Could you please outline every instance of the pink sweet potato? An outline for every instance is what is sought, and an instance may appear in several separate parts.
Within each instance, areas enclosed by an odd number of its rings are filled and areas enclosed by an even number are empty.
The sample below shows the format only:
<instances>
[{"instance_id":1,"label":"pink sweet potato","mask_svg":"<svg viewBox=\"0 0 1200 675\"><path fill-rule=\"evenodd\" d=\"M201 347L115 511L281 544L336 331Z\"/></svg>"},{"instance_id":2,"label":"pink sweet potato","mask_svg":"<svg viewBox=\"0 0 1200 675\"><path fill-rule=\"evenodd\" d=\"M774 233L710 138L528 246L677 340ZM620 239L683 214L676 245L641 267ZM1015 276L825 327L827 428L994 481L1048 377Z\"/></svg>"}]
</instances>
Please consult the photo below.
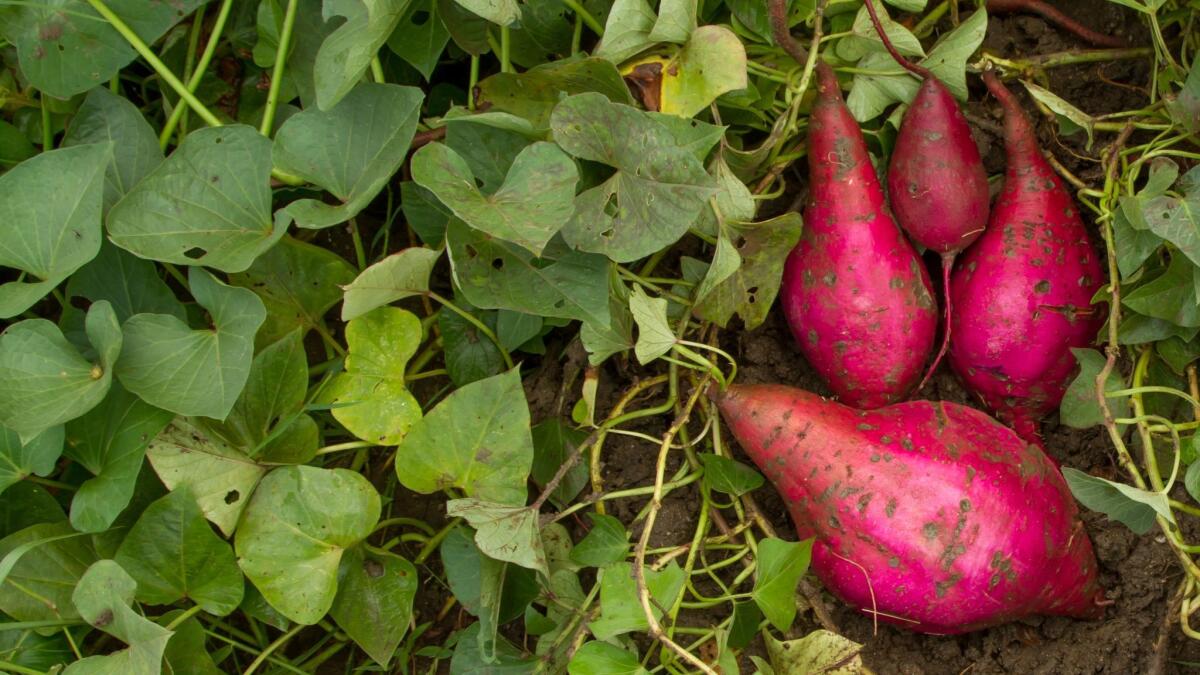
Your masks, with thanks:
<instances>
[{"instance_id":1,"label":"pink sweet potato","mask_svg":"<svg viewBox=\"0 0 1200 675\"><path fill-rule=\"evenodd\" d=\"M988 87L1005 109L1006 176L1003 190L993 208L986 232L962 257L951 279L952 301L957 310L952 319L950 363L970 390L1028 441L1040 444L1037 420L1058 406L1076 366L1070 349L1090 345L1104 319L1102 310L1089 304L1105 278L1074 201L1039 150L1033 128L1012 94L990 71L983 74Z\"/></svg>"},{"instance_id":2,"label":"pink sweet potato","mask_svg":"<svg viewBox=\"0 0 1200 675\"><path fill-rule=\"evenodd\" d=\"M947 87L927 69L909 61L894 48L879 20L873 0L865 4L879 38L896 62L924 80L904 115L890 159L887 180L889 199L899 225L916 243L941 255L945 320L941 345L922 382L928 379L945 355L951 334L952 301L950 291L950 275L956 257L982 234L988 218L989 192L986 172L964 115Z\"/></svg>"},{"instance_id":3,"label":"pink sweet potato","mask_svg":"<svg viewBox=\"0 0 1200 675\"><path fill-rule=\"evenodd\" d=\"M713 394L723 417L742 447L786 500L800 538L815 538L811 568L826 587L843 601L886 622L925 633L948 634L966 632L1036 614L1098 618L1104 603L1091 544L1077 516L1076 504L1060 472L1044 454L983 413L958 404L911 401L872 411L858 411L799 389L772 385L731 386L726 392Z\"/></svg>"},{"instance_id":4,"label":"pink sweet potato","mask_svg":"<svg viewBox=\"0 0 1200 675\"><path fill-rule=\"evenodd\" d=\"M862 408L878 407L902 399L916 384L933 343L937 318L928 275L916 251L899 230L888 209L859 128L845 105L833 70L823 62L817 62L818 94L809 120L808 141L810 192L802 238L786 262L781 295L783 310L802 353L843 402Z\"/></svg>"}]
</instances>

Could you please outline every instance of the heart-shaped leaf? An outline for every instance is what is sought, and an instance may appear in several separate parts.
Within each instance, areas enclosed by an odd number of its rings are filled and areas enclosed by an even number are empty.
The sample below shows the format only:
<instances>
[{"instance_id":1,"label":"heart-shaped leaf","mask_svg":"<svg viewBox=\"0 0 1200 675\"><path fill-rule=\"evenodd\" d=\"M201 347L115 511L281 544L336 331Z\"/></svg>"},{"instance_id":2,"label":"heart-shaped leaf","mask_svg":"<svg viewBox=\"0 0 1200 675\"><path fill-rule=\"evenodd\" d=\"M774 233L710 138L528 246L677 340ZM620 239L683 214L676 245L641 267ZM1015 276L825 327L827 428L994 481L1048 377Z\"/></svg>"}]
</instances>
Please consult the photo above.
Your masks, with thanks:
<instances>
[{"instance_id":1,"label":"heart-shaped leaf","mask_svg":"<svg viewBox=\"0 0 1200 675\"><path fill-rule=\"evenodd\" d=\"M345 321L355 319L379 307L429 290L429 278L434 266L441 255L441 251L418 247L412 247L387 257L364 270L348 285L344 287L344 299L341 317Z\"/></svg>"},{"instance_id":2,"label":"heart-shaped leaf","mask_svg":"<svg viewBox=\"0 0 1200 675\"><path fill-rule=\"evenodd\" d=\"M172 420L172 414L148 404L115 382L104 400L89 412L67 424L65 454L93 475L81 485L71 501L71 523L81 532L100 532L107 530L130 502L149 442Z\"/></svg>"},{"instance_id":3,"label":"heart-shaped leaf","mask_svg":"<svg viewBox=\"0 0 1200 675\"><path fill-rule=\"evenodd\" d=\"M71 598L84 621L127 644L128 648L104 655L87 657L71 664L63 671L64 675L109 675L119 673L151 673L161 671L162 655L173 632L147 619L131 607L138 584L118 563L111 560L102 560L93 564L81 578Z\"/></svg>"},{"instance_id":4,"label":"heart-shaped leaf","mask_svg":"<svg viewBox=\"0 0 1200 675\"><path fill-rule=\"evenodd\" d=\"M0 611L18 621L35 621L78 618L79 614L71 600L71 593L89 566L97 557L88 538L79 536L66 521L36 524L11 534L0 541L0 559L7 572L0 584Z\"/></svg>"},{"instance_id":5,"label":"heart-shaped leaf","mask_svg":"<svg viewBox=\"0 0 1200 675\"><path fill-rule=\"evenodd\" d=\"M702 26L691 32L685 46L663 71L660 111L690 118L706 108L722 94L746 88L748 81L745 49L735 33L722 26Z\"/></svg>"},{"instance_id":6,"label":"heart-shaped leaf","mask_svg":"<svg viewBox=\"0 0 1200 675\"><path fill-rule=\"evenodd\" d=\"M420 345L422 333L420 320L409 311L391 307L382 307L347 323L346 338L349 349L344 371L330 381L322 395L325 400L334 404L332 415L358 438L382 445L397 445L421 416L421 407L405 386L405 367Z\"/></svg>"},{"instance_id":7,"label":"heart-shaped leaf","mask_svg":"<svg viewBox=\"0 0 1200 675\"><path fill-rule=\"evenodd\" d=\"M373 659L385 668L393 656L411 621L413 604L418 588L417 570L408 560L396 555L378 551L359 545L347 550L341 560L338 575L338 592L330 611L331 618Z\"/></svg>"},{"instance_id":8,"label":"heart-shaped leaf","mask_svg":"<svg viewBox=\"0 0 1200 675\"><path fill-rule=\"evenodd\" d=\"M776 629L786 632L791 626L797 610L796 591L800 578L807 572L811 557L813 540L809 539L802 542L791 542L767 537L759 543L758 553L759 563L752 598Z\"/></svg>"},{"instance_id":9,"label":"heart-shaped leaf","mask_svg":"<svg viewBox=\"0 0 1200 675\"><path fill-rule=\"evenodd\" d=\"M64 431L62 427L53 427L42 432L24 443L16 432L0 425L0 493L30 475L46 476L53 471L56 462L63 450Z\"/></svg>"},{"instance_id":10,"label":"heart-shaped leaf","mask_svg":"<svg viewBox=\"0 0 1200 675\"><path fill-rule=\"evenodd\" d=\"M332 193L342 203L335 206L313 199L299 200L288 205L287 210L299 227L322 228L342 223L355 216L375 198L404 161L417 124L423 94L419 89L387 84L365 83L357 86L339 102L327 111L309 109L290 117L276 133L272 154L274 165L285 172L298 176Z\"/></svg>"},{"instance_id":11,"label":"heart-shaped leaf","mask_svg":"<svg viewBox=\"0 0 1200 675\"><path fill-rule=\"evenodd\" d=\"M90 91L72 120L63 141L64 147L112 141L112 156L105 174L104 204L106 211L128 192L146 175L163 161L163 154L153 129L132 102L111 92L103 87L96 87Z\"/></svg>"},{"instance_id":12,"label":"heart-shaped leaf","mask_svg":"<svg viewBox=\"0 0 1200 675\"><path fill-rule=\"evenodd\" d=\"M344 469L324 469L307 466L289 466L274 470L263 479L244 515L235 538L235 548L241 568L270 604L292 620L305 625L318 622L332 606L337 591L339 566L343 552L369 535L379 518L381 507L379 495L369 481L360 474Z\"/></svg>"},{"instance_id":13,"label":"heart-shaped leaf","mask_svg":"<svg viewBox=\"0 0 1200 675\"><path fill-rule=\"evenodd\" d=\"M287 219L271 217L271 142L251 127L242 124L201 129L188 134L177 149L127 193L108 213L107 228L113 242L140 257L184 265L204 265L228 272L245 271L256 257L276 243L286 229Z\"/></svg>"},{"instance_id":14,"label":"heart-shaped leaf","mask_svg":"<svg viewBox=\"0 0 1200 675\"><path fill-rule=\"evenodd\" d=\"M198 304L208 312L214 324L211 330L193 330L174 316L158 314L139 314L125 322L126 339L117 375L125 387L153 405L179 414L223 419L233 407L248 377L253 354L253 336L267 315L262 302L253 292L222 283L201 268L192 267L188 275L190 289Z\"/></svg>"},{"instance_id":15,"label":"heart-shaped leaf","mask_svg":"<svg viewBox=\"0 0 1200 675\"><path fill-rule=\"evenodd\" d=\"M113 368L122 349L123 339L121 328L109 302L101 301L91 305L85 320L85 333L96 356L85 359L52 322L42 319L29 319L11 326L0 335L0 424L16 431L26 440L45 430L80 416L102 401L110 387Z\"/></svg>"},{"instance_id":16,"label":"heart-shaped leaf","mask_svg":"<svg viewBox=\"0 0 1200 675\"><path fill-rule=\"evenodd\" d=\"M788 254L799 239L803 224L799 213L790 213L759 223L728 223L721 230L721 236L731 242L730 257L736 254L739 265L732 274L721 268L716 260L708 273L724 277L719 283L710 284L712 290L699 300L694 309L696 316L725 326L735 313L741 317L748 330L763 324L781 285L784 263Z\"/></svg>"},{"instance_id":17,"label":"heart-shaped leaf","mask_svg":"<svg viewBox=\"0 0 1200 675\"><path fill-rule=\"evenodd\" d=\"M17 280L0 284L0 319L10 318L23 312L98 254L101 242L101 213L104 190L104 174L111 155L111 144L97 143L45 152L21 163L0 176L0 267L14 268L25 273L29 281Z\"/></svg>"},{"instance_id":18,"label":"heart-shaped leaf","mask_svg":"<svg viewBox=\"0 0 1200 675\"><path fill-rule=\"evenodd\" d=\"M451 500L446 504L447 516L464 518L471 527L476 528L475 541L481 552L494 559L512 563L541 572L548 577L549 573L545 552L541 539L538 511L529 507L498 504L482 500L469 498Z\"/></svg>"},{"instance_id":19,"label":"heart-shaped leaf","mask_svg":"<svg viewBox=\"0 0 1200 675\"><path fill-rule=\"evenodd\" d=\"M561 229L574 212L573 200L578 176L575 163L553 143L539 142L526 147L516 157L499 189L491 195L483 195L475 185L475 179L470 169L460 156L444 144L431 143L413 155L412 170L414 180L433 193L457 216L474 228L498 238L518 244L539 255L553 236Z\"/></svg>"},{"instance_id":20,"label":"heart-shaped leaf","mask_svg":"<svg viewBox=\"0 0 1200 675\"><path fill-rule=\"evenodd\" d=\"M524 506L527 494L526 483L532 462L533 450L528 409L518 370L514 370L466 385L454 391L414 425L397 450L395 464L400 483L412 490L427 494L451 487L461 488L469 496L506 505Z\"/></svg>"},{"instance_id":21,"label":"heart-shaped leaf","mask_svg":"<svg viewBox=\"0 0 1200 675\"><path fill-rule=\"evenodd\" d=\"M324 2L322 14L328 23L336 16L346 19L334 31L325 38L316 54L313 70L316 101L319 109L329 111L353 89L401 19L410 0L337 0Z\"/></svg>"}]
</instances>

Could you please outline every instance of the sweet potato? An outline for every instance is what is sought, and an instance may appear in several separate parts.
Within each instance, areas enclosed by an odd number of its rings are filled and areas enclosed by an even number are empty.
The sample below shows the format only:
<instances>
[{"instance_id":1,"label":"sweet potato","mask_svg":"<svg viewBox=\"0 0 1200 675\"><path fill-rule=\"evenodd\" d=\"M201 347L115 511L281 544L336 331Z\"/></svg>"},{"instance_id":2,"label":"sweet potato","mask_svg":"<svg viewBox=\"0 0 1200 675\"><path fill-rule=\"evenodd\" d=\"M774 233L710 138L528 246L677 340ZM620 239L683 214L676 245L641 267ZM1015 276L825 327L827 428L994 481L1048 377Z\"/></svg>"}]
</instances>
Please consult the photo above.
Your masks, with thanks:
<instances>
[{"instance_id":1,"label":"sweet potato","mask_svg":"<svg viewBox=\"0 0 1200 675\"><path fill-rule=\"evenodd\" d=\"M1034 130L1014 97L990 70L983 75L991 93L1004 105L1007 166L1003 190L994 206L986 232L962 257L951 279L952 301L957 310L952 318L950 364L971 391L1030 442L1039 443L1038 420L1059 404L1076 366L1071 349L1091 344L1104 318L1101 308L1089 305L1104 279L1102 268L1073 200L1038 148Z\"/></svg>"},{"instance_id":2,"label":"sweet potato","mask_svg":"<svg viewBox=\"0 0 1200 675\"><path fill-rule=\"evenodd\" d=\"M798 389L775 385L751 385L710 392L741 447L773 483L786 502L800 538L815 538L811 569L835 596L882 621L924 633L949 634L966 632L1036 614L1099 617L1104 603L1092 548L1064 478L1046 455L982 412L954 403L914 401L862 412Z\"/></svg>"},{"instance_id":3,"label":"sweet potato","mask_svg":"<svg viewBox=\"0 0 1200 675\"><path fill-rule=\"evenodd\" d=\"M836 77L827 63L817 62L818 94L809 120L808 153L810 181L804 233L786 261L781 295L783 310L802 353L844 403L863 408L878 407L904 398L917 382L932 345L938 319L927 272L915 250L899 230L890 213L860 130L843 101Z\"/></svg>"}]
</instances>

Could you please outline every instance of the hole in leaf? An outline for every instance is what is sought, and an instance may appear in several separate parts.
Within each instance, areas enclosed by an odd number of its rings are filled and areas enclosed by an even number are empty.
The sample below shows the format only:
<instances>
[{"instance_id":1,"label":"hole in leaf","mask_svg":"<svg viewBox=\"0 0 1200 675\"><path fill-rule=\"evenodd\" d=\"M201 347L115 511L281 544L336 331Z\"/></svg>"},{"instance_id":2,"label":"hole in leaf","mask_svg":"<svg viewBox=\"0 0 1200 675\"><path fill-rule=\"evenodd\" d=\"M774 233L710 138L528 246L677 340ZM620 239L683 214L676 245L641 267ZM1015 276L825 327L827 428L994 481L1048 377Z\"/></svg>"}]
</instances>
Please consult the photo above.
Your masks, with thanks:
<instances>
[{"instance_id":1,"label":"hole in leaf","mask_svg":"<svg viewBox=\"0 0 1200 675\"><path fill-rule=\"evenodd\" d=\"M741 250L745 247L747 243L747 239L743 236L739 235L734 242L735 249Z\"/></svg>"},{"instance_id":2,"label":"hole in leaf","mask_svg":"<svg viewBox=\"0 0 1200 675\"><path fill-rule=\"evenodd\" d=\"M410 20L413 25L422 26L428 22L430 18L430 13L423 10L418 10L412 14Z\"/></svg>"},{"instance_id":3,"label":"hole in leaf","mask_svg":"<svg viewBox=\"0 0 1200 675\"><path fill-rule=\"evenodd\" d=\"M218 145L223 143L223 137L219 137L219 135L215 140L215 144L219 144Z\"/></svg>"},{"instance_id":4,"label":"hole in leaf","mask_svg":"<svg viewBox=\"0 0 1200 675\"><path fill-rule=\"evenodd\" d=\"M384 568L382 564L375 560L369 559L365 559L363 565L364 572L371 578L378 578L384 575Z\"/></svg>"},{"instance_id":5,"label":"hole in leaf","mask_svg":"<svg viewBox=\"0 0 1200 675\"><path fill-rule=\"evenodd\" d=\"M492 268L496 270L500 270L504 268L504 263L503 259L499 258L494 258L491 264Z\"/></svg>"},{"instance_id":6,"label":"hole in leaf","mask_svg":"<svg viewBox=\"0 0 1200 675\"><path fill-rule=\"evenodd\" d=\"M92 303L90 299L80 296L71 296L69 301L72 307L86 312Z\"/></svg>"},{"instance_id":7,"label":"hole in leaf","mask_svg":"<svg viewBox=\"0 0 1200 675\"><path fill-rule=\"evenodd\" d=\"M477 188L482 189L484 185L484 182L478 177L475 178L475 183Z\"/></svg>"},{"instance_id":8,"label":"hole in leaf","mask_svg":"<svg viewBox=\"0 0 1200 675\"><path fill-rule=\"evenodd\" d=\"M199 247L192 247L184 252L184 256L192 260L197 260L205 256L206 252L203 248Z\"/></svg>"},{"instance_id":9,"label":"hole in leaf","mask_svg":"<svg viewBox=\"0 0 1200 675\"><path fill-rule=\"evenodd\" d=\"M240 498L240 494L238 490L231 490L225 495L224 500L225 504L231 505L237 502Z\"/></svg>"}]
</instances>

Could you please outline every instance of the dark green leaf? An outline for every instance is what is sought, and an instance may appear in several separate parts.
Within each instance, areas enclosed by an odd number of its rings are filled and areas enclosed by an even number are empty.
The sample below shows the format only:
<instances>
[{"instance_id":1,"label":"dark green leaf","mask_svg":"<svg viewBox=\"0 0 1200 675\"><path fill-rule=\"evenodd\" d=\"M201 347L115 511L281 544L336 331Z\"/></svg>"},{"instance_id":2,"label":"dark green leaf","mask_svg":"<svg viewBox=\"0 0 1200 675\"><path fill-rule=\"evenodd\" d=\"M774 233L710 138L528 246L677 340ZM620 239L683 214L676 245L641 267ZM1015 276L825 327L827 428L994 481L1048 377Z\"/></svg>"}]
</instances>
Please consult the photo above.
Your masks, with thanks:
<instances>
[{"instance_id":1,"label":"dark green leaf","mask_svg":"<svg viewBox=\"0 0 1200 675\"><path fill-rule=\"evenodd\" d=\"M532 434L534 453L531 476L539 486L544 487L554 476L562 465L583 449L578 446L589 436L586 432L573 428L557 417L552 417L533 427ZM588 482L588 469L585 462L579 460L565 475L551 495L550 500L561 508L565 508L579 493Z\"/></svg>"},{"instance_id":2,"label":"dark green leaf","mask_svg":"<svg viewBox=\"0 0 1200 675\"><path fill-rule=\"evenodd\" d=\"M591 641L582 645L573 656L568 667L568 675L643 675L648 672L640 665L637 655L609 643L596 641Z\"/></svg>"},{"instance_id":3,"label":"dark green leaf","mask_svg":"<svg viewBox=\"0 0 1200 675\"><path fill-rule=\"evenodd\" d=\"M414 0L388 39L387 44L391 51L417 69L428 82L449 40L450 34L438 14L436 0Z\"/></svg>"},{"instance_id":4,"label":"dark green leaf","mask_svg":"<svg viewBox=\"0 0 1200 675\"><path fill-rule=\"evenodd\" d=\"M164 652L164 663L162 671L163 675L222 675L206 647L206 635L204 627L197 618L193 617L176 626ZM180 615L182 611L169 612L157 620L161 624L168 623Z\"/></svg>"},{"instance_id":5,"label":"dark green leaf","mask_svg":"<svg viewBox=\"0 0 1200 675\"><path fill-rule=\"evenodd\" d=\"M1167 321L1177 326L1193 328L1200 327L1200 307L1192 281L1194 264L1182 255L1173 255L1166 271L1158 277L1140 285L1122 298L1122 304L1143 315Z\"/></svg>"},{"instance_id":6,"label":"dark green leaf","mask_svg":"<svg viewBox=\"0 0 1200 675\"><path fill-rule=\"evenodd\" d=\"M489 25L487 21L463 7L455 0L437 0L438 13L455 44L461 49L471 55L478 56L488 52L490 48L488 38Z\"/></svg>"},{"instance_id":7,"label":"dark green leaf","mask_svg":"<svg viewBox=\"0 0 1200 675\"><path fill-rule=\"evenodd\" d=\"M499 73L485 79L479 84L481 103L491 103L492 109L510 113L525 118L537 129L547 129L550 124L551 113L563 96L591 92L600 93L614 103L633 103L628 90L616 67L610 61L600 58L563 59L535 67L523 73Z\"/></svg>"},{"instance_id":8,"label":"dark green leaf","mask_svg":"<svg viewBox=\"0 0 1200 675\"><path fill-rule=\"evenodd\" d=\"M136 596L139 601L154 605L168 605L185 598L203 607L207 612L219 616L227 615L237 608L242 599L244 582L229 544L213 532L190 491L185 486L171 492L148 507L130 530L117 552L115 559L137 582Z\"/></svg>"},{"instance_id":9,"label":"dark green leaf","mask_svg":"<svg viewBox=\"0 0 1200 675\"><path fill-rule=\"evenodd\" d=\"M144 313L172 315L182 320L186 318L184 308L167 285L159 276L154 263L139 258L105 241L95 258L72 275L67 285L67 299L81 297L94 303L102 300L110 303L118 321L122 323L134 315ZM83 328L83 312L69 305L64 311L64 332L70 333L66 326Z\"/></svg>"},{"instance_id":10,"label":"dark green leaf","mask_svg":"<svg viewBox=\"0 0 1200 675\"><path fill-rule=\"evenodd\" d=\"M411 621L413 602L418 589L417 569L410 562L396 555L371 550L361 545L347 550L341 561L338 574L338 593L330 610L331 617L369 656L382 666L388 665Z\"/></svg>"},{"instance_id":11,"label":"dark green leaf","mask_svg":"<svg viewBox=\"0 0 1200 675\"><path fill-rule=\"evenodd\" d=\"M1155 347L1158 354L1171 368L1176 373L1182 375L1188 365L1200 357L1200 341L1194 340L1186 342L1176 337L1171 337L1156 344Z\"/></svg>"},{"instance_id":12,"label":"dark green leaf","mask_svg":"<svg viewBox=\"0 0 1200 675\"><path fill-rule=\"evenodd\" d=\"M23 481L11 486L0 495L0 538L6 537L13 533L31 526L44 523L56 523L68 519L62 507L44 488L28 481Z\"/></svg>"},{"instance_id":13,"label":"dark green leaf","mask_svg":"<svg viewBox=\"0 0 1200 675\"><path fill-rule=\"evenodd\" d=\"M62 143L64 147L108 142L112 142L112 156L105 175L104 204L106 210L126 194L145 176L163 161L163 154L154 130L130 101L114 94L103 87L97 87L90 91L72 121Z\"/></svg>"},{"instance_id":14,"label":"dark green leaf","mask_svg":"<svg viewBox=\"0 0 1200 675\"><path fill-rule=\"evenodd\" d=\"M96 554L86 537L76 536L69 523L63 522L37 524L9 535L0 541L0 560L16 553L20 556L0 585L0 610L19 621L31 621L75 618L79 616L71 599L71 593L90 564L96 560ZM24 554L20 555L18 549L24 550Z\"/></svg>"},{"instance_id":15,"label":"dark green leaf","mask_svg":"<svg viewBox=\"0 0 1200 675\"><path fill-rule=\"evenodd\" d=\"M499 374L504 370L504 362L499 350L491 340L480 332L477 326L458 314L450 311L442 311L437 318L438 326L442 335L444 359L449 376L456 386L461 386ZM474 312L472 313L494 329L495 316L493 312Z\"/></svg>"},{"instance_id":16,"label":"dark green leaf","mask_svg":"<svg viewBox=\"0 0 1200 675\"><path fill-rule=\"evenodd\" d=\"M450 675L527 675L537 672L540 659L526 655L501 636L495 641L494 654L486 655L481 652L479 639L481 627L477 621L456 634L457 642L450 665Z\"/></svg>"},{"instance_id":17,"label":"dark green leaf","mask_svg":"<svg viewBox=\"0 0 1200 675\"><path fill-rule=\"evenodd\" d=\"M0 164L6 168L24 161L38 153L30 141L17 127L6 121L0 119Z\"/></svg>"},{"instance_id":18,"label":"dark green leaf","mask_svg":"<svg viewBox=\"0 0 1200 675\"><path fill-rule=\"evenodd\" d=\"M744 649L758 633L758 628L764 617L756 602L750 601L744 601L734 603L733 618L729 631L727 646L733 649Z\"/></svg>"},{"instance_id":19,"label":"dark green leaf","mask_svg":"<svg viewBox=\"0 0 1200 675\"><path fill-rule=\"evenodd\" d=\"M20 436L16 431L0 426L0 493L30 475L47 476L52 472L63 449L64 433L63 427L57 426L46 429L23 443Z\"/></svg>"},{"instance_id":20,"label":"dark green leaf","mask_svg":"<svg viewBox=\"0 0 1200 675\"><path fill-rule=\"evenodd\" d=\"M426 245L440 248L444 240L447 226L453 215L431 192L411 181L404 181L400 186L401 206L405 219Z\"/></svg>"},{"instance_id":21,"label":"dark green leaf","mask_svg":"<svg viewBox=\"0 0 1200 675\"><path fill-rule=\"evenodd\" d=\"M764 484L764 477L752 468L729 458L708 453L703 453L698 456L704 468L704 479L711 490L735 496L740 496L757 489Z\"/></svg>"},{"instance_id":22,"label":"dark green leaf","mask_svg":"<svg viewBox=\"0 0 1200 675\"><path fill-rule=\"evenodd\" d=\"M1138 534L1145 534L1154 525L1156 514L1174 522L1167 496L1160 493L1154 493L1087 474L1065 466L1062 472L1073 494L1083 505L1122 523Z\"/></svg>"},{"instance_id":23,"label":"dark green leaf","mask_svg":"<svg viewBox=\"0 0 1200 675\"><path fill-rule=\"evenodd\" d=\"M1080 366L1080 372L1069 386L1063 398L1060 409L1060 419L1065 425L1079 429L1083 429L1102 424L1104 419L1096 394L1096 379L1106 363L1105 357L1098 351L1091 349L1071 349ZM1127 417L1129 410L1129 398L1123 396L1107 398L1109 408L1114 417ZM1105 385L1106 391L1113 391L1123 389L1125 385L1119 372L1115 370L1109 375Z\"/></svg>"},{"instance_id":24,"label":"dark green leaf","mask_svg":"<svg viewBox=\"0 0 1200 675\"><path fill-rule=\"evenodd\" d=\"M355 86L399 22L410 0L343 0L325 3L322 15L328 20L336 16L345 17L345 21L324 39L316 55L313 70L316 101L319 109L328 111L340 102Z\"/></svg>"}]
</instances>

